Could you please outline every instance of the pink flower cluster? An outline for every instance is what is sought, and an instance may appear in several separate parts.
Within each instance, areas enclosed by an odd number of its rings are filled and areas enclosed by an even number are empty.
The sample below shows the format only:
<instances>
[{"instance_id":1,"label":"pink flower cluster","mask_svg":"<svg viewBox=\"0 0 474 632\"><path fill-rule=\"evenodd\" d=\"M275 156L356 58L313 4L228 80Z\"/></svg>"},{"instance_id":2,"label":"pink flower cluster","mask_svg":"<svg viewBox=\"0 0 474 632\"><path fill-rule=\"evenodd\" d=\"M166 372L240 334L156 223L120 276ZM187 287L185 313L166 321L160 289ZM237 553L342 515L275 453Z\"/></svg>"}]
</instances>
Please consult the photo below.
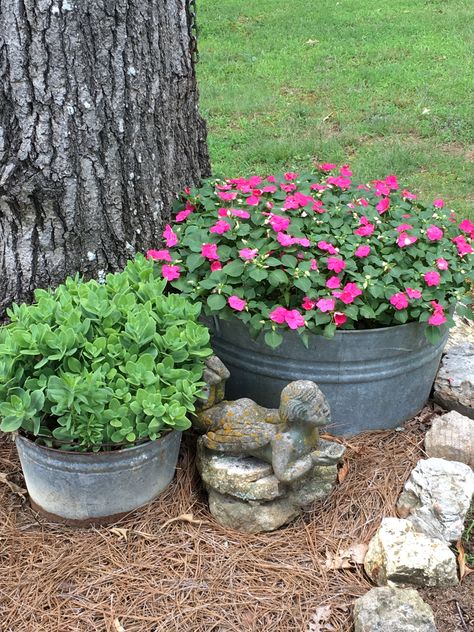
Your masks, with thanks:
<instances>
[{"instance_id":1,"label":"pink flower cluster","mask_svg":"<svg viewBox=\"0 0 474 632\"><path fill-rule=\"evenodd\" d=\"M452 306L456 293L452 280L469 273L473 266L468 256L473 253L474 223L467 219L459 222L440 197L422 213L413 193L400 187L396 175L356 185L349 165L338 168L334 163L321 163L318 176L289 171L280 176L237 178L214 182L214 193L207 188L193 194L187 189L173 226L165 224L162 249L150 249L146 256L157 263L163 278L184 293L197 291L201 298L217 293L225 297L227 308L247 322L252 319L268 330L278 324L294 330L321 331L325 326L354 328L364 317L387 325L421 317L431 325L438 327L446 322L445 310Z\"/></svg>"}]
</instances>

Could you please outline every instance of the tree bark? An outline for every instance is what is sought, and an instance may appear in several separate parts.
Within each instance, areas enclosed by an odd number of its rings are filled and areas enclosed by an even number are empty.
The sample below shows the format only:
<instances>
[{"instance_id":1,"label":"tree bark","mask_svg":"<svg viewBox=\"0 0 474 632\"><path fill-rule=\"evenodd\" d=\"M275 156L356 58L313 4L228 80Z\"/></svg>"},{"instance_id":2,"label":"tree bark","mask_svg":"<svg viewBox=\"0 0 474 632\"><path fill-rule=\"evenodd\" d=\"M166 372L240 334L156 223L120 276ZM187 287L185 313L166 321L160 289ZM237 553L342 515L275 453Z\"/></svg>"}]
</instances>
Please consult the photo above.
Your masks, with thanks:
<instances>
[{"instance_id":1,"label":"tree bark","mask_svg":"<svg viewBox=\"0 0 474 632\"><path fill-rule=\"evenodd\" d=\"M0 315L12 301L29 299L34 288L55 285L77 270L89 277L121 268L131 254L157 244L163 222L169 218L171 201L178 190L210 173L205 124L198 112L198 99L193 58L194 37L187 0L0 0Z\"/></svg>"}]
</instances>

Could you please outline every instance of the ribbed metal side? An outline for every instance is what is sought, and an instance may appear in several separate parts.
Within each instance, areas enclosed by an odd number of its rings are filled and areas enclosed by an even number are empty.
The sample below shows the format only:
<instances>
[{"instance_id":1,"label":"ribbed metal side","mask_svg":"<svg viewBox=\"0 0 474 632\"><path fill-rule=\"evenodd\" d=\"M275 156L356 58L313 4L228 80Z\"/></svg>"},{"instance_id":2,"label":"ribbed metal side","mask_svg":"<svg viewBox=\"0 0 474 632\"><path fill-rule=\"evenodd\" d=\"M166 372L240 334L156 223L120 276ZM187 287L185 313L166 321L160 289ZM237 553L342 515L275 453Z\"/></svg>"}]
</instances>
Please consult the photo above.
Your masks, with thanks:
<instances>
[{"instance_id":1,"label":"ribbed metal side","mask_svg":"<svg viewBox=\"0 0 474 632\"><path fill-rule=\"evenodd\" d=\"M280 390L291 380L310 379L317 383L328 398L331 407L334 433L350 435L366 430L394 427L419 412L428 398L448 334L434 347L426 341L422 324L414 323L381 329L337 332L333 340L317 336L310 337L309 349L306 349L295 332L289 331L283 333L283 344L274 351L264 344L263 339L252 340L243 324L239 320L225 321L214 319L208 323L212 332L212 344L215 352L232 372L226 391L227 398L250 397L264 406L278 407Z\"/></svg>"},{"instance_id":2,"label":"ribbed metal side","mask_svg":"<svg viewBox=\"0 0 474 632\"><path fill-rule=\"evenodd\" d=\"M181 432L173 431L154 441L120 451L91 453L69 452L40 446L21 436L17 436L16 443L28 491L33 505L48 515L73 523L105 521L110 517L129 512L151 501L168 486L174 475L181 439Z\"/></svg>"}]
</instances>

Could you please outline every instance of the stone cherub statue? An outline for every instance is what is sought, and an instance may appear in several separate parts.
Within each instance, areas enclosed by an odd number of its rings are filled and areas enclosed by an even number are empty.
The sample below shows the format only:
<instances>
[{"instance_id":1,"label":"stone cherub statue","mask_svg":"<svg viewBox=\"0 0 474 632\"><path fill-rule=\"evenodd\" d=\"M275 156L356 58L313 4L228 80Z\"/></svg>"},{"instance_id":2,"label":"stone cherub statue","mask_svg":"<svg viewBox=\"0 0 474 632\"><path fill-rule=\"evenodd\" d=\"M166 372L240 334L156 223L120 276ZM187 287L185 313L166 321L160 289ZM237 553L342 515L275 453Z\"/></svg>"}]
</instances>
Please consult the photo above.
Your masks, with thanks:
<instances>
[{"instance_id":1,"label":"stone cherub statue","mask_svg":"<svg viewBox=\"0 0 474 632\"><path fill-rule=\"evenodd\" d=\"M194 429L203 434L202 443L206 448L213 451L235 455L254 456L272 465L274 474L280 482L291 483L299 479L316 466L325 466L336 465L341 456L340 447L335 444L334 454L326 449L324 453L318 450L319 438L319 428L330 422L330 409L325 396L314 382L306 380L298 380L289 384L282 390L279 409L269 409L260 406L250 399L244 398L233 401L223 401L225 380L229 377L229 372L217 357L213 356L208 362L204 377L208 385L206 401L202 403L193 423Z\"/></svg>"}]
</instances>

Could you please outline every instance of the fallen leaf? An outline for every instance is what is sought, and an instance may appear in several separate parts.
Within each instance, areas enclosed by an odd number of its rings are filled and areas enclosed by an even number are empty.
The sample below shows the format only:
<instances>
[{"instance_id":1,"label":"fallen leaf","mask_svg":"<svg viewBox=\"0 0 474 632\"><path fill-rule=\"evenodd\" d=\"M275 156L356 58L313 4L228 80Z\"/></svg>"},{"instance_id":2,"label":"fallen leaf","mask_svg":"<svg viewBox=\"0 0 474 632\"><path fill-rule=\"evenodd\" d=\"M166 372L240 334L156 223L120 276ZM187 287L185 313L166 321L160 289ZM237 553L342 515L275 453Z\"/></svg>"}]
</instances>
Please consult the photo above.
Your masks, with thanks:
<instances>
[{"instance_id":1,"label":"fallen leaf","mask_svg":"<svg viewBox=\"0 0 474 632\"><path fill-rule=\"evenodd\" d=\"M308 624L307 632L332 632L336 630L329 622L331 615L331 606L327 605L318 607L315 612L312 616Z\"/></svg>"},{"instance_id":2,"label":"fallen leaf","mask_svg":"<svg viewBox=\"0 0 474 632\"><path fill-rule=\"evenodd\" d=\"M349 470L349 464L347 460L344 460L343 464L342 465L338 470L338 481L340 485L344 481L348 474Z\"/></svg>"},{"instance_id":3,"label":"fallen leaf","mask_svg":"<svg viewBox=\"0 0 474 632\"><path fill-rule=\"evenodd\" d=\"M320 435L320 438L326 440L335 442L345 446L345 447L349 448L358 454L361 452L361 448L356 446L345 440L327 433L325 433Z\"/></svg>"},{"instance_id":4,"label":"fallen leaf","mask_svg":"<svg viewBox=\"0 0 474 632\"><path fill-rule=\"evenodd\" d=\"M3 473L0 473L0 481L1 483L5 483L10 489L13 493L16 493L22 496L24 496L27 494L27 490L22 488L11 481L10 482L7 478L7 474Z\"/></svg>"},{"instance_id":5,"label":"fallen leaf","mask_svg":"<svg viewBox=\"0 0 474 632\"><path fill-rule=\"evenodd\" d=\"M474 573L474 569L469 568L466 563L465 552L463 545L461 541L456 544L457 552L458 550L457 559L459 567L459 575L461 580L466 576L472 573Z\"/></svg>"},{"instance_id":6,"label":"fallen leaf","mask_svg":"<svg viewBox=\"0 0 474 632\"><path fill-rule=\"evenodd\" d=\"M113 622L116 632L126 632L122 625L121 624L118 618L115 618Z\"/></svg>"},{"instance_id":7,"label":"fallen leaf","mask_svg":"<svg viewBox=\"0 0 474 632\"><path fill-rule=\"evenodd\" d=\"M308 39L305 43L306 44L312 46L319 43L319 40Z\"/></svg>"},{"instance_id":8,"label":"fallen leaf","mask_svg":"<svg viewBox=\"0 0 474 632\"><path fill-rule=\"evenodd\" d=\"M327 550L326 553L326 560L325 562L326 568L334 570L336 569L353 568L354 564L363 564L366 553L367 553L368 545L363 543L356 543L345 549L341 549L334 554Z\"/></svg>"}]
</instances>

